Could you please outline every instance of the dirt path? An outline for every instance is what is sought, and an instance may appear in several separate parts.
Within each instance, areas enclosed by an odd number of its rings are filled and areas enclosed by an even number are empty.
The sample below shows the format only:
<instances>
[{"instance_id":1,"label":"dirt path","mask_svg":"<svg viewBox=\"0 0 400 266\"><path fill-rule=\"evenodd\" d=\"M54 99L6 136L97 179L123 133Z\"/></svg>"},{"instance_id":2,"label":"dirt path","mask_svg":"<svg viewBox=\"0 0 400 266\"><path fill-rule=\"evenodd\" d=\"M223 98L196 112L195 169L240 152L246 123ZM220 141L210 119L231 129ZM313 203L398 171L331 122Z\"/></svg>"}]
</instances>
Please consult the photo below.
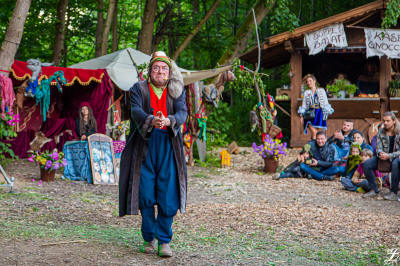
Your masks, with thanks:
<instances>
[{"instance_id":1,"label":"dirt path","mask_svg":"<svg viewBox=\"0 0 400 266\"><path fill-rule=\"evenodd\" d=\"M246 149L244 154L233 156L233 165L230 169L194 167L189 169L189 195L186 215L178 214L173 225L174 235L172 246L175 256L169 260L139 253L137 248L141 243L139 216L117 217L117 206L118 190L116 186L97 186L58 179L54 182L41 184L33 179L38 178L39 170L30 163L22 160L13 163L7 167L8 173L17 179L14 194L7 193L9 189L1 189L0 194L0 252L0 265L152 265L163 264L172 265L249 264L286 265L354 264L381 263L388 258L387 249L400 247L400 202L389 202L381 200L363 200L360 194L344 191L338 181L327 181L321 182L305 179L288 179L273 181L271 175L264 175L261 171L263 161ZM283 165L293 160L295 151L291 150ZM76 243L64 243L77 240L87 241Z\"/></svg>"}]
</instances>

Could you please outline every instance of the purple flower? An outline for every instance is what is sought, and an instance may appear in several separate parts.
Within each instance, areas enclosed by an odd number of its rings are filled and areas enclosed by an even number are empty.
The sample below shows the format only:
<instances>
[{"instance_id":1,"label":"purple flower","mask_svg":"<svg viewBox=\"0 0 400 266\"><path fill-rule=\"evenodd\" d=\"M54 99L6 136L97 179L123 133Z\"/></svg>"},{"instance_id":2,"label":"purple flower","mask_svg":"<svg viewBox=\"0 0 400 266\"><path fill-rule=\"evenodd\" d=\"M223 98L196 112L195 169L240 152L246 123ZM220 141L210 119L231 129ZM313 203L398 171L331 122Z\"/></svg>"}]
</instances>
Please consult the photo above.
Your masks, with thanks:
<instances>
[{"instance_id":1,"label":"purple flower","mask_svg":"<svg viewBox=\"0 0 400 266\"><path fill-rule=\"evenodd\" d=\"M64 158L62 163L63 167L65 167L67 164L67 160L65 159Z\"/></svg>"},{"instance_id":2,"label":"purple flower","mask_svg":"<svg viewBox=\"0 0 400 266\"><path fill-rule=\"evenodd\" d=\"M31 157L30 158L29 156L28 161L33 162L34 162L34 156Z\"/></svg>"},{"instance_id":3,"label":"purple flower","mask_svg":"<svg viewBox=\"0 0 400 266\"><path fill-rule=\"evenodd\" d=\"M46 170L51 168L52 164L52 161L48 160L45 165L45 168Z\"/></svg>"},{"instance_id":4,"label":"purple flower","mask_svg":"<svg viewBox=\"0 0 400 266\"><path fill-rule=\"evenodd\" d=\"M59 162L55 162L53 165L53 169L56 170L60 168L60 163Z\"/></svg>"}]
</instances>

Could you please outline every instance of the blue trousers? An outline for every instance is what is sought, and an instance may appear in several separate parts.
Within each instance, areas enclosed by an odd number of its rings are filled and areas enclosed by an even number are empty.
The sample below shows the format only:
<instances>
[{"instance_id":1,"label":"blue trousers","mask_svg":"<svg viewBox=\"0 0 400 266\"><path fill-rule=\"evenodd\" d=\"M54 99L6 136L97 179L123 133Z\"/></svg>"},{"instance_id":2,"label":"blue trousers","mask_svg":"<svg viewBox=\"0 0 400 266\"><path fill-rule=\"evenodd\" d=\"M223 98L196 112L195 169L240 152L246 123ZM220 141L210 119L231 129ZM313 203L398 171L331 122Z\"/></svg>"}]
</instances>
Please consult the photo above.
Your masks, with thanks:
<instances>
[{"instance_id":1,"label":"blue trousers","mask_svg":"<svg viewBox=\"0 0 400 266\"><path fill-rule=\"evenodd\" d=\"M318 180L322 180L323 178L323 176L329 176L341 173L342 169L341 168L337 166L333 166L323 170L320 167L318 171L314 169L308 165L304 163L301 163L300 166L301 170L311 175L314 179Z\"/></svg>"},{"instance_id":2,"label":"blue trousers","mask_svg":"<svg viewBox=\"0 0 400 266\"><path fill-rule=\"evenodd\" d=\"M347 178L347 177L341 179L341 182L345 189L351 191L355 191L360 187L364 189L365 191L369 191L371 188L369 184L368 180L364 180L360 183L357 184L357 185L352 182L351 178Z\"/></svg>"},{"instance_id":3,"label":"blue trousers","mask_svg":"<svg viewBox=\"0 0 400 266\"><path fill-rule=\"evenodd\" d=\"M337 161L343 161L343 156L344 158L347 154L348 155L350 147L346 144L344 144L342 148L341 148L334 143L332 144L335 148L335 155L334 160Z\"/></svg>"},{"instance_id":4,"label":"blue trousers","mask_svg":"<svg viewBox=\"0 0 400 266\"><path fill-rule=\"evenodd\" d=\"M167 131L158 129L154 129L148 144L149 150L146 158L141 168L141 176L139 188L139 207L142 217L142 224L141 228L143 239L149 242L157 237L159 244L170 243L172 236L172 228L173 218L176 214L179 207L179 193L176 166L171 141ZM158 214L156 218L154 206L157 205Z\"/></svg>"},{"instance_id":5,"label":"blue trousers","mask_svg":"<svg viewBox=\"0 0 400 266\"><path fill-rule=\"evenodd\" d=\"M378 188L376 182L376 177L373 171L377 169L378 160L379 159L375 156L366 161L363 165L364 172L367 179L372 189L376 192L378 192ZM396 194L398 193L399 179L399 172L400 162L399 158L396 158L392 160L391 165L391 174L392 178L391 187L391 192L395 193Z\"/></svg>"}]
</instances>

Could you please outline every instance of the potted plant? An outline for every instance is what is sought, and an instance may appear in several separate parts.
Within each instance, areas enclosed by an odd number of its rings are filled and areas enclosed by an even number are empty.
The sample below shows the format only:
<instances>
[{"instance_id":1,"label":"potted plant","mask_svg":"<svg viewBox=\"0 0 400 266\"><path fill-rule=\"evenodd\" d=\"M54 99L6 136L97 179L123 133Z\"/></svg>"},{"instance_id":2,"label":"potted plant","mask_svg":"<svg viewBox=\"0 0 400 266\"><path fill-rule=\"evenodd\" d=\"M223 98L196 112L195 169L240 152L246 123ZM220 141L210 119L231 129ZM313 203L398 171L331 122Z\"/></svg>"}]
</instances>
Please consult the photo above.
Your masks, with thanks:
<instances>
[{"instance_id":1,"label":"potted plant","mask_svg":"<svg viewBox=\"0 0 400 266\"><path fill-rule=\"evenodd\" d=\"M389 90L389 95L392 97L399 97L400 87L400 80L395 79L390 81L389 80L388 92Z\"/></svg>"},{"instance_id":2,"label":"potted plant","mask_svg":"<svg viewBox=\"0 0 400 266\"><path fill-rule=\"evenodd\" d=\"M35 162L40 168L41 180L49 182L50 181L54 181L55 171L60 168L65 167L67 163L65 158L64 160L64 153L62 152L58 152L56 148L52 151L46 151L42 152L36 151L30 151L31 155L28 159L28 161L33 162Z\"/></svg>"},{"instance_id":3,"label":"potted plant","mask_svg":"<svg viewBox=\"0 0 400 266\"><path fill-rule=\"evenodd\" d=\"M337 98L339 90L339 87L335 84L331 84L333 85L327 85L326 87L329 93L331 93L331 94L333 98Z\"/></svg>"},{"instance_id":4,"label":"potted plant","mask_svg":"<svg viewBox=\"0 0 400 266\"><path fill-rule=\"evenodd\" d=\"M354 84L349 83L349 85L348 83L345 87L345 89L348 94L350 98L354 97L355 92L357 91L358 87Z\"/></svg>"},{"instance_id":5,"label":"potted plant","mask_svg":"<svg viewBox=\"0 0 400 266\"><path fill-rule=\"evenodd\" d=\"M287 155L287 143L283 143L278 139L274 139L272 138L268 135L266 135L265 140L265 142L259 146L257 146L255 142L252 144L253 150L257 154L264 159L264 171L268 173L275 173L277 168L279 164L279 158Z\"/></svg>"}]
</instances>

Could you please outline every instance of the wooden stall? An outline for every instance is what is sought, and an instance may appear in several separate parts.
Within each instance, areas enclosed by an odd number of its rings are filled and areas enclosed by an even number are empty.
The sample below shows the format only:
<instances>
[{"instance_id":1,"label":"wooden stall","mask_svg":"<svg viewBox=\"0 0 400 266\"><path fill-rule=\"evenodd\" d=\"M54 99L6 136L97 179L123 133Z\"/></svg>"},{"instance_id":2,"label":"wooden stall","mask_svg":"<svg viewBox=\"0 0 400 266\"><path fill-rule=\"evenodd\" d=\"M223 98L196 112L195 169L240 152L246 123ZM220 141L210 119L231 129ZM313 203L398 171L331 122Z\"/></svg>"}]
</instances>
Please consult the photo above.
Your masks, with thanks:
<instances>
[{"instance_id":1,"label":"wooden stall","mask_svg":"<svg viewBox=\"0 0 400 266\"><path fill-rule=\"evenodd\" d=\"M335 129L340 129L345 118L353 120L357 129L367 133L371 124L379 120L384 111L392 110L396 112L400 107L400 98L390 98L388 92L388 84L392 77L393 67L392 63L398 60L391 60L384 56L380 58L376 56L367 59L366 52L364 28L379 28L384 14L386 4L385 0L379 0L339 14L297 28L291 32L286 32L267 38L261 45L261 67L270 68L290 63L290 89L285 93L290 96L291 132L290 146L295 147L305 144L309 139L311 135L305 136L297 111L302 101L301 97L302 77L306 74L310 73L315 75L322 88L339 73L346 73L347 77L352 83L356 82L357 78L363 71L367 62L373 62L379 70L379 93L374 97L360 98L356 97L340 99L329 98L330 103L336 112L328 118L328 136L332 135ZM304 35L337 23L343 23L348 45L344 48L337 48L329 46L323 51L315 55L310 55L304 40ZM255 64L258 59L258 48L255 47L241 56L242 60Z\"/></svg>"}]
</instances>

